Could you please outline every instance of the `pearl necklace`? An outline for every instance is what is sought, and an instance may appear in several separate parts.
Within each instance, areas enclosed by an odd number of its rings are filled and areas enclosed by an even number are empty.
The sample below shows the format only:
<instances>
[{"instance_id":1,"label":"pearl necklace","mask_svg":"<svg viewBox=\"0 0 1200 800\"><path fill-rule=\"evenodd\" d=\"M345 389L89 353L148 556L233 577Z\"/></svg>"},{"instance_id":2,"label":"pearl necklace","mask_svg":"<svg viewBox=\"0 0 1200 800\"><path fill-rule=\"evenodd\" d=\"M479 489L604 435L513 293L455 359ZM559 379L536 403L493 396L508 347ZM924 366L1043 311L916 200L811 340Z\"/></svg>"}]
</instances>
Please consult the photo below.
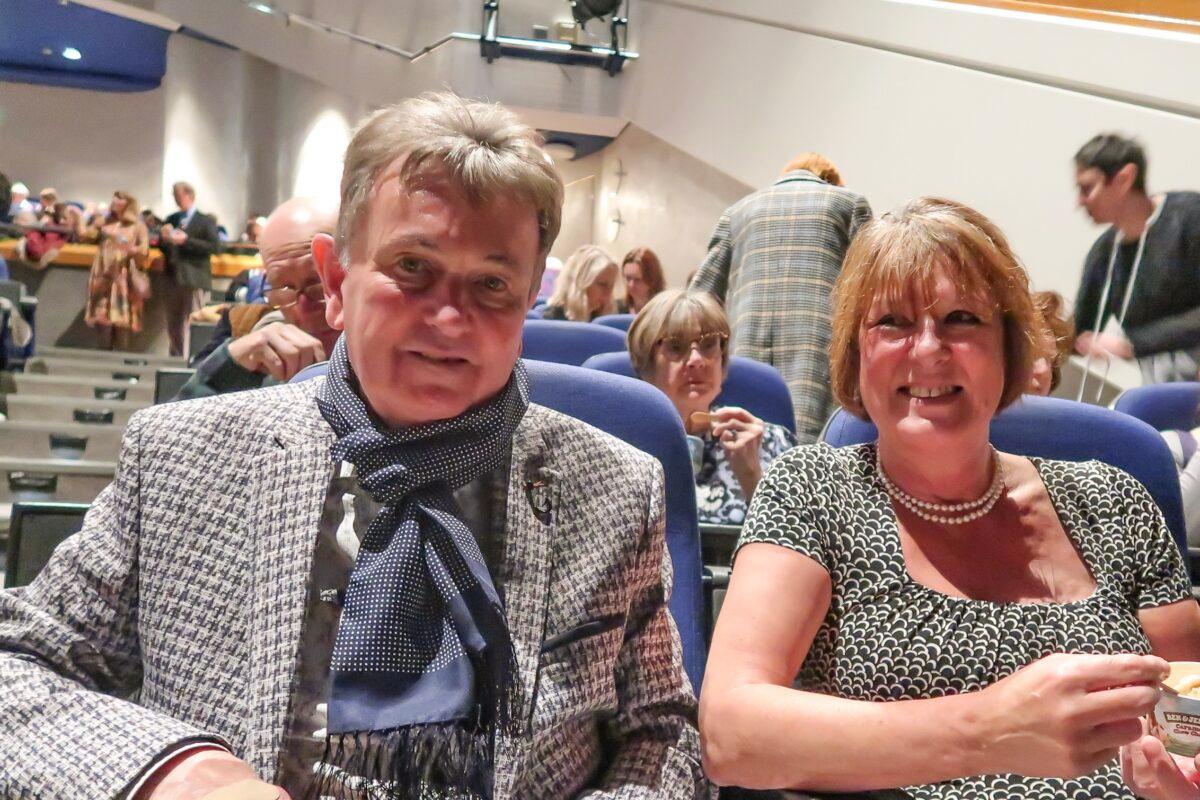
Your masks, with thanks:
<instances>
[{"instance_id":1,"label":"pearl necklace","mask_svg":"<svg viewBox=\"0 0 1200 800\"><path fill-rule=\"evenodd\" d=\"M1004 476L1005 470L998 453L992 447L994 470L993 479L987 491L978 499L964 503L941 504L924 501L910 495L890 480L883 469L876 449L875 469L888 494L915 515L925 520L945 525L960 525L985 516L993 509L1003 494L1005 486Z\"/></svg>"}]
</instances>

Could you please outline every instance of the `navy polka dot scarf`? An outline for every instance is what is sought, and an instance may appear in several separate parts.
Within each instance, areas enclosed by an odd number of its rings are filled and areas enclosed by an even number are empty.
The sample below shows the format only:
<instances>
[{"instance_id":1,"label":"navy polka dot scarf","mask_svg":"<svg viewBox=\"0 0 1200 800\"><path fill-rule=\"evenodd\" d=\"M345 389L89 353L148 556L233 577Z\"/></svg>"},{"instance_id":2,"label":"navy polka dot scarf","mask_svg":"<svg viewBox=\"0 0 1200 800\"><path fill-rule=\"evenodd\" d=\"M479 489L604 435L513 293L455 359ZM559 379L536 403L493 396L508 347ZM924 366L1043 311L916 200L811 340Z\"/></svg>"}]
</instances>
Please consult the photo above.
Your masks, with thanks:
<instances>
[{"instance_id":1,"label":"navy polka dot scarf","mask_svg":"<svg viewBox=\"0 0 1200 800\"><path fill-rule=\"evenodd\" d=\"M332 449L333 459L353 463L360 483L383 507L365 532L346 592L332 657L326 768L316 790L323 796L356 797L364 779L374 785L372 797L490 797L496 732L512 733L519 714L514 710L516 671L514 652L502 604L477 542L461 516L452 492L506 462L515 430L528 407L528 377L519 361L504 389L487 402L455 418L407 428L386 429L369 413L350 365L343 336L333 349L327 379L316 395L317 406L338 437Z\"/></svg>"}]
</instances>

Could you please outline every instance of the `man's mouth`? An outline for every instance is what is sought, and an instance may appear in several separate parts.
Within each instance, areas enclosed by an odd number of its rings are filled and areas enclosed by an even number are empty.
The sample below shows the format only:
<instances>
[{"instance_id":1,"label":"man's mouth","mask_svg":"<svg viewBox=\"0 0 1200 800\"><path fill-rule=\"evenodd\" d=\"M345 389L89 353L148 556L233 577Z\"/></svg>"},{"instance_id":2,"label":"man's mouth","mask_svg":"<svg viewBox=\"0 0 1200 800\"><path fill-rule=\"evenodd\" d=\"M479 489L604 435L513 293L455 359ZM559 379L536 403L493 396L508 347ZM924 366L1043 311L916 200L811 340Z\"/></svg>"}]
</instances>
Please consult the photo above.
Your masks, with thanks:
<instances>
[{"instance_id":1,"label":"man's mouth","mask_svg":"<svg viewBox=\"0 0 1200 800\"><path fill-rule=\"evenodd\" d=\"M413 355L419 359L428 363L446 366L450 366L463 365L468 363L466 359L452 356L443 356L431 353L427 353L419 351L408 351Z\"/></svg>"},{"instance_id":2,"label":"man's mouth","mask_svg":"<svg viewBox=\"0 0 1200 800\"><path fill-rule=\"evenodd\" d=\"M934 399L950 395L958 394L962 391L962 387L955 385L945 385L947 386L928 387L906 386L900 388L899 392L903 395L914 398L921 399Z\"/></svg>"}]
</instances>

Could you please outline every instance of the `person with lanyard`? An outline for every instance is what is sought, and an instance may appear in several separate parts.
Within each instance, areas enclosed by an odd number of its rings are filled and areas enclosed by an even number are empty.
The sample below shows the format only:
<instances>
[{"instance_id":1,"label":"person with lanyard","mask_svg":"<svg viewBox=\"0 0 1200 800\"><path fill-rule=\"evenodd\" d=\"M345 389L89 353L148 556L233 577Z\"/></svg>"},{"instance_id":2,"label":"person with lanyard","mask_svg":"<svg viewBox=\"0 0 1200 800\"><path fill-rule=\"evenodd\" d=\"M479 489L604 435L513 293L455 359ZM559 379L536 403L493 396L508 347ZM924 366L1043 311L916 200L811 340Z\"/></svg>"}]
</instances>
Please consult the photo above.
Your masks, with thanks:
<instances>
[{"instance_id":1,"label":"person with lanyard","mask_svg":"<svg viewBox=\"0 0 1200 800\"><path fill-rule=\"evenodd\" d=\"M666 555L663 469L654 458L575 419L532 403L520 335L561 220L563 185L536 132L504 107L434 93L375 111L359 125L346 151L336 235L317 234L311 242L330 325L342 331L322 378L147 408L129 421L114 483L92 504L80 533L63 544L32 584L0 595L0 796L164 800L480 798L484 800L698 800L711 794L701 768L696 701L683 666L680 639L668 610L671 565Z\"/></svg>"},{"instance_id":2,"label":"person with lanyard","mask_svg":"<svg viewBox=\"0 0 1200 800\"><path fill-rule=\"evenodd\" d=\"M1088 142L1074 155L1078 201L1094 222L1110 225L1088 252L1076 301L1077 352L1089 358L1114 356L1138 361L1145 383L1196 380L1200 367L1200 193L1180 190L1150 196L1146 189L1146 155L1138 142L1115 134L1100 134ZM1114 319L1122 332L1105 332L1105 325Z\"/></svg>"}]
</instances>

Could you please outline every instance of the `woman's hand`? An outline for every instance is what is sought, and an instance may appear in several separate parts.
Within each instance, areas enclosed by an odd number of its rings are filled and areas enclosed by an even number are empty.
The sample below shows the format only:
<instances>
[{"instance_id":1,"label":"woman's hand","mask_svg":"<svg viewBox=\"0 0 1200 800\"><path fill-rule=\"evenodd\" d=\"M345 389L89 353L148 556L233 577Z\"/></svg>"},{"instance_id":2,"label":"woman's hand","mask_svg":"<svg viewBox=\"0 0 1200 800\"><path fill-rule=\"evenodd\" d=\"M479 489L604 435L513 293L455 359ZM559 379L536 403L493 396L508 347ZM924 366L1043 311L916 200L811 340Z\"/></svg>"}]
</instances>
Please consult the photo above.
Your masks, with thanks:
<instances>
[{"instance_id":1,"label":"woman's hand","mask_svg":"<svg viewBox=\"0 0 1200 800\"><path fill-rule=\"evenodd\" d=\"M712 421L711 434L721 445L748 503L762 475L761 445L765 427L762 421L743 409L735 407L724 407L711 412Z\"/></svg>"},{"instance_id":2,"label":"woman's hand","mask_svg":"<svg viewBox=\"0 0 1200 800\"><path fill-rule=\"evenodd\" d=\"M1128 787L1144 800L1200 800L1200 776L1197 772L1196 760L1171 755L1157 738L1147 735L1121 748L1121 764L1123 777Z\"/></svg>"},{"instance_id":3,"label":"woman's hand","mask_svg":"<svg viewBox=\"0 0 1200 800\"><path fill-rule=\"evenodd\" d=\"M1160 695L1156 684L1170 672L1166 661L1156 656L1054 654L1035 662L980 692L983 702L977 733L980 737L981 773L1010 772L1033 777L1079 777L1117 758L1121 746L1138 740L1142 735L1141 717L1151 712Z\"/></svg>"}]
</instances>

